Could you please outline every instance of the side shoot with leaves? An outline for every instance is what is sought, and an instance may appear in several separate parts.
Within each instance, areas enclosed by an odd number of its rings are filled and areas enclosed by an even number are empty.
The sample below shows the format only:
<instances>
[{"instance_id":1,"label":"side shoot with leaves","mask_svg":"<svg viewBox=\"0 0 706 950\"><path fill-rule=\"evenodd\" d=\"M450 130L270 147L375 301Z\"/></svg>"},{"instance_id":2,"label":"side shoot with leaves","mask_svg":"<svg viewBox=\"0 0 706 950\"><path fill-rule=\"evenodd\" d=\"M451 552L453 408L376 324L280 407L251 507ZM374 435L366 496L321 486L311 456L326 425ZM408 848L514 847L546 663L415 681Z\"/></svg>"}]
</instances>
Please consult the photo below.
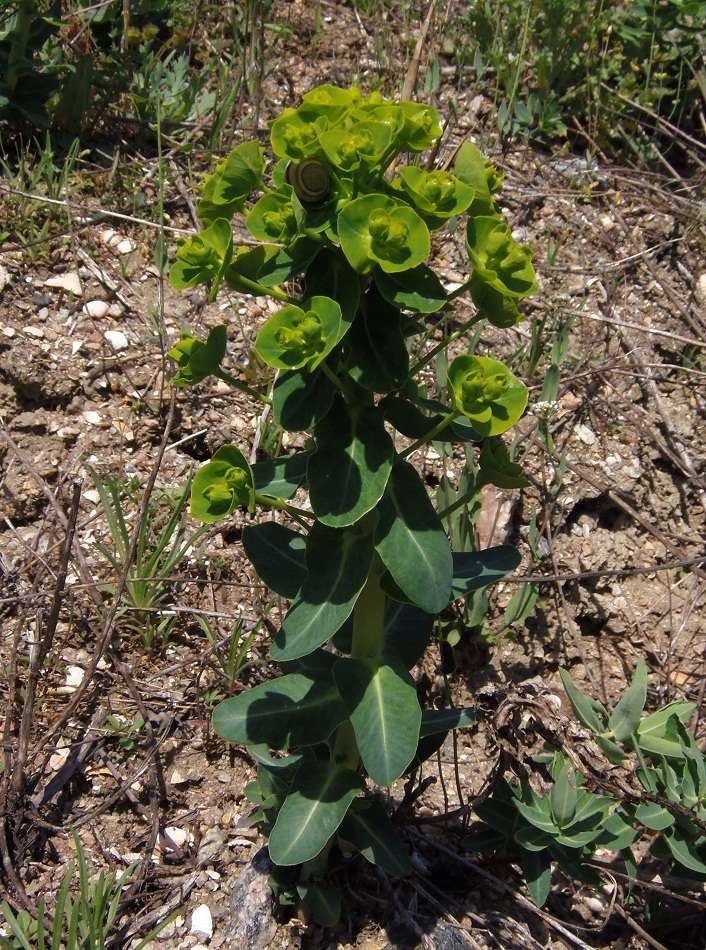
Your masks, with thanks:
<instances>
[{"instance_id":1,"label":"side shoot with leaves","mask_svg":"<svg viewBox=\"0 0 706 950\"><path fill-rule=\"evenodd\" d=\"M424 170L414 158L438 143L442 126L433 108L325 85L307 94L298 109L287 108L271 125L271 146L277 161L269 172L258 142L239 144L205 181L198 208L202 231L180 242L170 276L176 289L208 284L212 300L222 283L238 293L277 299L282 307L260 328L255 347L258 357L276 372L268 395L249 389L220 367L226 352L226 327L218 327L202 342L186 331L170 353L180 367L173 383L189 386L212 374L271 404L274 420L282 429L310 434L312 449L251 465L237 446L223 445L195 476L190 507L195 518L212 523L240 508L280 511L285 515L244 528L243 545L258 575L273 591L292 603L269 651L284 675L222 702L213 713L214 728L226 740L246 746L259 764L258 778L246 790L268 840L280 900L306 905L320 924L337 921L341 898L328 873L345 854L357 851L393 876L408 873L411 860L379 793L439 749L449 731L473 722L472 709L421 710L411 672L430 644L436 616L453 600L487 587L517 567L520 557L512 546L453 553L445 527L409 457L431 440L479 446L477 484L514 488L527 485L499 438L522 417L528 390L499 360L462 353L447 368L448 403L429 401L419 376L435 354L414 363L415 341L460 292L470 293L475 310L458 335L483 320L505 328L519 321L518 303L536 289L530 250L515 243L495 200L500 178L470 142L460 148L453 172ZM432 232L465 214L470 275L463 288L449 294L428 262ZM232 217L241 217L257 245L234 246ZM300 489L307 489L310 508L295 507L291 500ZM408 157L393 176L385 173L402 154Z\"/></svg>"}]
</instances>

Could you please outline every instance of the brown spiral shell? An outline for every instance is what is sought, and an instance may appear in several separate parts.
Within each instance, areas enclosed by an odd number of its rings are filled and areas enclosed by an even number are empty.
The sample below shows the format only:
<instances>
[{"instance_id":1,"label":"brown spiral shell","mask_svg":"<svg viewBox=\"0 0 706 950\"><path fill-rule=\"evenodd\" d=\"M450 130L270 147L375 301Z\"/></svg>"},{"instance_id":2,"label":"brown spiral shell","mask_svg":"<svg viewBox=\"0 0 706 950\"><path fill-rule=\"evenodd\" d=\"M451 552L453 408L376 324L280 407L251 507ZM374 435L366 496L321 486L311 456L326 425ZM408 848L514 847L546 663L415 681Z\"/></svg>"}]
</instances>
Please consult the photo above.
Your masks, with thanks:
<instances>
[{"instance_id":1,"label":"brown spiral shell","mask_svg":"<svg viewBox=\"0 0 706 950\"><path fill-rule=\"evenodd\" d=\"M299 200L304 204L315 205L324 203L330 194L331 188L331 181L328 171L316 158L308 158L298 163L290 161L286 168L285 179L292 187Z\"/></svg>"}]
</instances>

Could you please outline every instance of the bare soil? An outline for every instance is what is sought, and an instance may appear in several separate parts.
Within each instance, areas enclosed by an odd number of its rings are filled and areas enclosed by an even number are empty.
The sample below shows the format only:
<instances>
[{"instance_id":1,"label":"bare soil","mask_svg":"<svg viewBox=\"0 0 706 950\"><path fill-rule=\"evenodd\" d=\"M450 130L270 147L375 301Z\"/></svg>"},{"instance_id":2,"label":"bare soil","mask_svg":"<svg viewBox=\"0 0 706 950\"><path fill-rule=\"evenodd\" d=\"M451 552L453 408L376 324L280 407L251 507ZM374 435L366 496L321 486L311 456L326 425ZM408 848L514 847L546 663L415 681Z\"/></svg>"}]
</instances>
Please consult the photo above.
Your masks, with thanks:
<instances>
[{"instance_id":1,"label":"bare soil","mask_svg":"<svg viewBox=\"0 0 706 950\"><path fill-rule=\"evenodd\" d=\"M517 868L476 859L458 846L467 817L458 809L481 792L501 748L521 759L553 730L568 728L558 669L567 667L578 686L608 704L620 697L640 655L649 661L651 708L678 697L698 703L695 727L701 742L706 663L704 600L706 269L704 180L589 163L567 151L544 153L495 140L491 103L471 81L455 82L450 62L434 99L442 114L451 96L458 111L442 161L466 135L483 146L506 174L502 202L517 239L533 247L541 291L525 304L526 322L509 331L484 330L478 350L512 360L531 388L530 410L515 432L517 453L533 486L522 492L489 494L481 528L485 545L509 539L523 551L518 575L493 589L486 626L497 638L463 630L454 672L445 678L435 655L417 673L426 700L451 693L454 703L477 705L479 724L451 745L417 777L426 786L404 825L415 868L410 880L389 882L355 861L341 877L349 903L343 922L331 931L272 916L263 838L250 825L243 789L255 771L245 751L226 748L209 727L215 699L269 677L268 640L284 608L255 582L238 541L249 514L240 512L212 529L169 574L155 623L170 622L168 640L145 644L144 621L114 608L119 574L101 548L116 549L91 472L120 484L130 531L150 490L155 525L191 471L225 441L264 453L270 433L258 407L209 379L193 390L171 390L166 352L185 322L197 334L228 321L228 363L245 377L256 372L250 348L265 314L259 302L230 293L208 304L201 290L175 294L154 264L155 229L98 213L119 210L120 194L101 195L102 171L73 196L66 237L55 224L45 245L26 249L11 237L0 249L0 619L5 749L3 853L9 892L15 902L52 901L74 847L68 828L76 828L92 870L124 870L136 857L142 860L122 913L116 946L131 947L134 935L175 908L181 913L154 944L164 948L386 948L705 947L706 926L699 885L685 889L647 861L650 878L627 905L625 882L615 873L598 894L558 877L544 913L529 907ZM319 82L378 84L397 89L410 52L394 6L385 23L367 20L342 3L323 2L318 24L311 5L294 1L277 12L291 33L277 49L279 66L263 83L258 132L264 139L267 119ZM543 445L532 408L539 400L553 340L561 326L568 329L559 400L550 422L555 452ZM242 673L230 684L220 669L196 613L221 640L260 623ZM190 230L189 181L183 155L170 155L164 198L171 228ZM524 577L541 583L536 609L526 622L503 636L503 610ZM461 228L435 247L435 268L450 283L464 274ZM433 488L461 462L429 454L416 460ZM105 727L109 716L145 720L133 748ZM135 159L134 186L154 202L157 162ZM205 904L213 920L211 939L193 928L193 913ZM80 277L80 296L46 283L72 272ZM48 657L34 682L26 673L34 652L46 647ZM36 694L31 718L19 718L28 689ZM389 791L396 805L412 792L400 783ZM48 214L46 206L27 201L27 214ZM120 254L117 240L130 240L133 250ZM197 176L211 166L191 158ZM69 558L62 554L67 534L74 542Z\"/></svg>"}]
</instances>

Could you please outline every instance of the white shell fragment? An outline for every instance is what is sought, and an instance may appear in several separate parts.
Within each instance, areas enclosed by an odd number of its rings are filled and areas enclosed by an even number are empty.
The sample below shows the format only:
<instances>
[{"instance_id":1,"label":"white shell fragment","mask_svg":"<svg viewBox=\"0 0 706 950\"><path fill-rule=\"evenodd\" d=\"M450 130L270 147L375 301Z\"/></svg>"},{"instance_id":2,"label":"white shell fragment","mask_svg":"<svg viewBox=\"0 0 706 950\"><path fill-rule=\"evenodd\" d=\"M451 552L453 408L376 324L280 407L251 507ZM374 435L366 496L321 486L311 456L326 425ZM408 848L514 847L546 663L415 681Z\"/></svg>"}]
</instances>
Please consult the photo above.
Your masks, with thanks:
<instances>
[{"instance_id":1,"label":"white shell fragment","mask_svg":"<svg viewBox=\"0 0 706 950\"><path fill-rule=\"evenodd\" d=\"M8 283L9 279L7 271L4 267L0 265L0 293Z\"/></svg>"},{"instance_id":2,"label":"white shell fragment","mask_svg":"<svg viewBox=\"0 0 706 950\"><path fill-rule=\"evenodd\" d=\"M77 273L69 272L64 274L49 278L44 282L44 286L63 290L81 297L83 293L81 283Z\"/></svg>"},{"instance_id":3,"label":"white shell fragment","mask_svg":"<svg viewBox=\"0 0 706 950\"><path fill-rule=\"evenodd\" d=\"M110 306L107 302L100 300L87 301L82 310L90 317L100 319L108 314Z\"/></svg>"},{"instance_id":4,"label":"white shell fragment","mask_svg":"<svg viewBox=\"0 0 706 950\"><path fill-rule=\"evenodd\" d=\"M84 676L84 671L82 667L72 665L67 667L65 685L71 689L76 689L82 681Z\"/></svg>"},{"instance_id":5,"label":"white shell fragment","mask_svg":"<svg viewBox=\"0 0 706 950\"><path fill-rule=\"evenodd\" d=\"M131 253L135 249L133 243L128 239L124 239L117 244L115 248L118 253L124 255Z\"/></svg>"},{"instance_id":6,"label":"white shell fragment","mask_svg":"<svg viewBox=\"0 0 706 950\"><path fill-rule=\"evenodd\" d=\"M195 933L202 934L210 939L213 934L213 924L211 912L207 905L201 904L193 911L190 930L191 933Z\"/></svg>"},{"instance_id":7,"label":"white shell fragment","mask_svg":"<svg viewBox=\"0 0 706 950\"><path fill-rule=\"evenodd\" d=\"M129 345L128 340L124 333L118 330L109 330L104 333L105 339L115 351L120 351L126 349Z\"/></svg>"}]
</instances>

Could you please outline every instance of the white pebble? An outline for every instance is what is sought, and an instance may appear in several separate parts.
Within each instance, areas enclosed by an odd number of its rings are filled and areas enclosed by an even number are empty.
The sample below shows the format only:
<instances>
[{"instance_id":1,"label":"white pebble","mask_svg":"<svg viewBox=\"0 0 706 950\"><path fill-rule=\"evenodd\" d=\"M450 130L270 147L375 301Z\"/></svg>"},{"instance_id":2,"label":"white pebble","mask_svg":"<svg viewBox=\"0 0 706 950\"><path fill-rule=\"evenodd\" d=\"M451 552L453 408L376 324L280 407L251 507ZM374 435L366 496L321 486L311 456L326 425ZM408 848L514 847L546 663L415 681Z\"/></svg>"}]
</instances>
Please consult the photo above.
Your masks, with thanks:
<instances>
[{"instance_id":1,"label":"white pebble","mask_svg":"<svg viewBox=\"0 0 706 950\"><path fill-rule=\"evenodd\" d=\"M80 279L77 273L71 272L47 279L44 283L45 286L64 290L77 296L82 296L83 293Z\"/></svg>"},{"instance_id":2,"label":"white pebble","mask_svg":"<svg viewBox=\"0 0 706 950\"><path fill-rule=\"evenodd\" d=\"M580 441L587 445L593 445L596 441L596 435L589 427L583 424L578 424L575 428L575 432Z\"/></svg>"},{"instance_id":3,"label":"white pebble","mask_svg":"<svg viewBox=\"0 0 706 950\"><path fill-rule=\"evenodd\" d=\"M193 911L191 923L190 932L202 934L210 939L213 934L213 925L212 916L209 908L206 904L201 904Z\"/></svg>"},{"instance_id":4,"label":"white pebble","mask_svg":"<svg viewBox=\"0 0 706 950\"><path fill-rule=\"evenodd\" d=\"M115 247L116 250L119 254L124 255L131 253L134 249L134 246L130 240L124 239L119 242Z\"/></svg>"},{"instance_id":5,"label":"white pebble","mask_svg":"<svg viewBox=\"0 0 706 950\"><path fill-rule=\"evenodd\" d=\"M115 351L125 350L129 344L126 336L122 331L114 330L109 330L104 333L105 340L112 346Z\"/></svg>"},{"instance_id":6,"label":"white pebble","mask_svg":"<svg viewBox=\"0 0 706 950\"><path fill-rule=\"evenodd\" d=\"M82 413L84 419L88 424L93 425L98 425L102 420L102 416L97 411L89 410Z\"/></svg>"},{"instance_id":7,"label":"white pebble","mask_svg":"<svg viewBox=\"0 0 706 950\"><path fill-rule=\"evenodd\" d=\"M100 300L87 301L82 310L90 317L99 319L105 316L109 311L109 305L107 302Z\"/></svg>"}]
</instances>

